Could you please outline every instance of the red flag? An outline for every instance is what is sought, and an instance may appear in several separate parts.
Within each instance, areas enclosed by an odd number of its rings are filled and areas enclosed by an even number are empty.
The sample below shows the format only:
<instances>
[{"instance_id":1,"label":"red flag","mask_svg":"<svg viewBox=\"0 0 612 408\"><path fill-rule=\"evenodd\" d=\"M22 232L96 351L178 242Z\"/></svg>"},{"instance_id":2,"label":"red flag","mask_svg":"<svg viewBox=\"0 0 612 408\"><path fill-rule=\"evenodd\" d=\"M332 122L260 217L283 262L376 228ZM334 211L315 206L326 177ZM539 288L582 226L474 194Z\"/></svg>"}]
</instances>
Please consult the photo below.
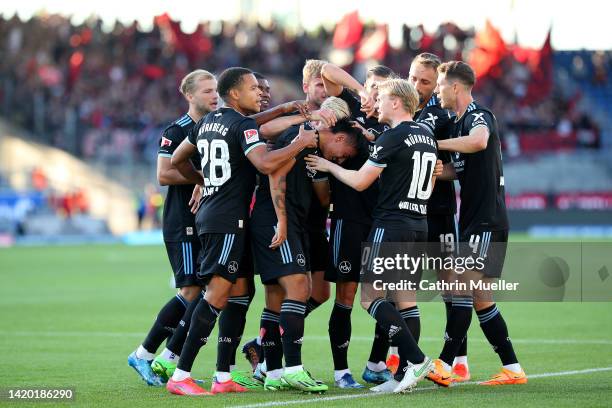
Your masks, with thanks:
<instances>
[{"instance_id":1,"label":"red flag","mask_svg":"<svg viewBox=\"0 0 612 408\"><path fill-rule=\"evenodd\" d=\"M180 23L171 19L167 13L154 17L155 24L166 34L170 44L176 49L185 53L191 63L195 63L197 59L203 55L208 55L212 49L212 44L209 38L206 36L204 28L201 23L194 32L190 34L184 33L180 27Z\"/></svg>"},{"instance_id":2,"label":"red flag","mask_svg":"<svg viewBox=\"0 0 612 408\"><path fill-rule=\"evenodd\" d=\"M336 48L350 48L358 44L362 34L363 26L359 18L358 12L355 11L345 15L342 19L336 26L333 38L333 46Z\"/></svg>"},{"instance_id":3,"label":"red flag","mask_svg":"<svg viewBox=\"0 0 612 408\"><path fill-rule=\"evenodd\" d=\"M531 72L531 76L528 85L526 94L523 103L532 104L539 102L548 97L552 90L553 86L553 59L551 41L551 30L549 29L546 39L541 49L532 53L531 54L527 64Z\"/></svg>"},{"instance_id":4,"label":"red flag","mask_svg":"<svg viewBox=\"0 0 612 408\"><path fill-rule=\"evenodd\" d=\"M505 43L498 30L487 20L484 30L478 32L475 37L475 47L472 51L469 57L469 64L474 69L477 79L487 75L500 73L502 72L494 72L497 66L507 54L508 50Z\"/></svg>"},{"instance_id":5,"label":"red flag","mask_svg":"<svg viewBox=\"0 0 612 408\"><path fill-rule=\"evenodd\" d=\"M381 25L377 27L375 31L371 33L362 40L356 55L356 61L362 61L370 59L374 59L380 61L384 59L388 50L388 31L386 25Z\"/></svg>"}]
</instances>

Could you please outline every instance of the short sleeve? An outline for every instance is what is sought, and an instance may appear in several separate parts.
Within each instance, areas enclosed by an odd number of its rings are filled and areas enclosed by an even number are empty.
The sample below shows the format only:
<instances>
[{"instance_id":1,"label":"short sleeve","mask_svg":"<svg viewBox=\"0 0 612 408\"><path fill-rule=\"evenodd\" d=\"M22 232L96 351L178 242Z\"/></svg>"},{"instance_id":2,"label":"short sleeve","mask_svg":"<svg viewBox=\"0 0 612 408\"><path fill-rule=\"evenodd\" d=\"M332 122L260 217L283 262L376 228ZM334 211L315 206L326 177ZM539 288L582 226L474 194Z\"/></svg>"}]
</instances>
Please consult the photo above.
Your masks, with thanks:
<instances>
[{"instance_id":1,"label":"short sleeve","mask_svg":"<svg viewBox=\"0 0 612 408\"><path fill-rule=\"evenodd\" d=\"M249 118L245 118L238 126L235 136L239 139L238 141L243 151L245 156L253 149L258 146L265 146L265 141L260 137L257 126L255 120Z\"/></svg>"},{"instance_id":2,"label":"short sleeve","mask_svg":"<svg viewBox=\"0 0 612 408\"><path fill-rule=\"evenodd\" d=\"M194 126L192 126L186 138L188 142L195 146L197 146L197 138L198 132L200 128L201 120L200 122Z\"/></svg>"},{"instance_id":3,"label":"short sleeve","mask_svg":"<svg viewBox=\"0 0 612 408\"><path fill-rule=\"evenodd\" d=\"M468 134L472 132L475 129L479 127L485 127L490 133L492 128L492 119L489 114L485 111L474 111L469 113L469 115L466 121L468 125Z\"/></svg>"},{"instance_id":4,"label":"short sleeve","mask_svg":"<svg viewBox=\"0 0 612 408\"><path fill-rule=\"evenodd\" d=\"M185 136L183 130L178 125L174 125L165 129L161 137L158 152L158 156L165 157L171 157L174 152L180 143L184 140Z\"/></svg>"},{"instance_id":5,"label":"short sleeve","mask_svg":"<svg viewBox=\"0 0 612 408\"><path fill-rule=\"evenodd\" d=\"M373 166L377 167L386 168L389 158L395 153L397 143L394 142L392 134L394 130L390 130L385 132L379 137L371 148L369 157L366 163Z\"/></svg>"},{"instance_id":6,"label":"short sleeve","mask_svg":"<svg viewBox=\"0 0 612 408\"><path fill-rule=\"evenodd\" d=\"M447 131L451 122L451 114L446 110L442 109L435 105L424 107L416 122L422 125L437 137Z\"/></svg>"}]
</instances>

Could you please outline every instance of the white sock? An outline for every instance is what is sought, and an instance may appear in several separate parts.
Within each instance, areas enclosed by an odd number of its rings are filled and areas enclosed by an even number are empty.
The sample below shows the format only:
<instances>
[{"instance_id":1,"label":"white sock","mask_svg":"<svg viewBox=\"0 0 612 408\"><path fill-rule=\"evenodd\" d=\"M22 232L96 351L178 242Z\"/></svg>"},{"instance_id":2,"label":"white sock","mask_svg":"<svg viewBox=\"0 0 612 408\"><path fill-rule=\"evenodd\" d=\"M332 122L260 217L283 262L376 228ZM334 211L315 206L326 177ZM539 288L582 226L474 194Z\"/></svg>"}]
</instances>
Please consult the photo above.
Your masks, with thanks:
<instances>
[{"instance_id":1,"label":"white sock","mask_svg":"<svg viewBox=\"0 0 612 408\"><path fill-rule=\"evenodd\" d=\"M392 355L396 355L400 354L398 352L398 347L390 347L390 354Z\"/></svg>"},{"instance_id":2,"label":"white sock","mask_svg":"<svg viewBox=\"0 0 612 408\"><path fill-rule=\"evenodd\" d=\"M261 371L262 373L266 373L267 371L267 367L265 359L262 364L261 362Z\"/></svg>"},{"instance_id":3,"label":"white sock","mask_svg":"<svg viewBox=\"0 0 612 408\"><path fill-rule=\"evenodd\" d=\"M137 348L136 353L136 357L140 359L151 360L155 359L155 355L147 350L141 345Z\"/></svg>"},{"instance_id":4,"label":"white sock","mask_svg":"<svg viewBox=\"0 0 612 408\"><path fill-rule=\"evenodd\" d=\"M341 370L334 370L334 377L335 381L339 381L344 375L348 373L349 374L351 373L350 369L345 369Z\"/></svg>"},{"instance_id":5,"label":"white sock","mask_svg":"<svg viewBox=\"0 0 612 408\"><path fill-rule=\"evenodd\" d=\"M303 366L301 365L297 365L299 366L285 367L284 372L286 374L292 374L300 371L303 370Z\"/></svg>"},{"instance_id":6,"label":"white sock","mask_svg":"<svg viewBox=\"0 0 612 408\"><path fill-rule=\"evenodd\" d=\"M174 372L172 376L172 380L177 381L182 381L190 377L190 372L184 371L180 369L177 368Z\"/></svg>"},{"instance_id":7,"label":"white sock","mask_svg":"<svg viewBox=\"0 0 612 408\"><path fill-rule=\"evenodd\" d=\"M507 369L513 372L519 373L523 370L522 369L519 363L513 363L515 364L504 365L503 368Z\"/></svg>"},{"instance_id":8,"label":"white sock","mask_svg":"<svg viewBox=\"0 0 612 408\"><path fill-rule=\"evenodd\" d=\"M234 364L235 365L230 365L230 373L234 371L236 369L236 365Z\"/></svg>"},{"instance_id":9,"label":"white sock","mask_svg":"<svg viewBox=\"0 0 612 408\"><path fill-rule=\"evenodd\" d=\"M180 356L177 355L166 348L164 348L164 349L160 355L160 357L171 362L177 363L179 359Z\"/></svg>"},{"instance_id":10,"label":"white sock","mask_svg":"<svg viewBox=\"0 0 612 408\"><path fill-rule=\"evenodd\" d=\"M373 371L378 372L385 370L387 367L385 363L381 361L377 363L375 363L368 361L367 364L367 368Z\"/></svg>"},{"instance_id":11,"label":"white sock","mask_svg":"<svg viewBox=\"0 0 612 408\"><path fill-rule=\"evenodd\" d=\"M454 366L458 364L464 364L468 369L468 361L467 356L458 356L454 358L453 365Z\"/></svg>"},{"instance_id":12,"label":"white sock","mask_svg":"<svg viewBox=\"0 0 612 408\"><path fill-rule=\"evenodd\" d=\"M272 380L279 380L281 377L283 373L283 369L282 368L278 369L272 370L267 373L267 378L271 379Z\"/></svg>"},{"instance_id":13,"label":"white sock","mask_svg":"<svg viewBox=\"0 0 612 408\"><path fill-rule=\"evenodd\" d=\"M441 360L443 367L446 371L451 372L452 369L450 365L449 365L445 362Z\"/></svg>"},{"instance_id":14,"label":"white sock","mask_svg":"<svg viewBox=\"0 0 612 408\"><path fill-rule=\"evenodd\" d=\"M232 375L228 372L220 372L216 371L214 375L216 378L218 382L226 382L232 379L231 376Z\"/></svg>"},{"instance_id":15,"label":"white sock","mask_svg":"<svg viewBox=\"0 0 612 408\"><path fill-rule=\"evenodd\" d=\"M256 340L256 344L260 346L261 346L261 336L257 336Z\"/></svg>"}]
</instances>

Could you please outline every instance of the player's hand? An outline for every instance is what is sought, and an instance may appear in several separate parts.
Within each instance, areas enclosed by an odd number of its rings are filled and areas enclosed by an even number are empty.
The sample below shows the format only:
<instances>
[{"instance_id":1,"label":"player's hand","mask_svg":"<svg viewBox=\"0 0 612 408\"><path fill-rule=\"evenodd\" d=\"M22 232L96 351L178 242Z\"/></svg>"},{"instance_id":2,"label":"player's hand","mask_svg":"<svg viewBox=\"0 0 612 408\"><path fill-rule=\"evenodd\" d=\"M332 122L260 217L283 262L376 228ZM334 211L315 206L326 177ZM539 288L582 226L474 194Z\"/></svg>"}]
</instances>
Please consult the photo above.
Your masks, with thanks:
<instances>
[{"instance_id":1,"label":"player's hand","mask_svg":"<svg viewBox=\"0 0 612 408\"><path fill-rule=\"evenodd\" d=\"M196 214L200 206L201 199L202 195L202 187L199 185L195 185L191 198L188 204L190 208L191 213Z\"/></svg>"},{"instance_id":2,"label":"player's hand","mask_svg":"<svg viewBox=\"0 0 612 408\"><path fill-rule=\"evenodd\" d=\"M434 165L434 170L432 176L437 177L441 176L443 172L443 168L444 168L443 164L441 160L437 160L436 163L435 167Z\"/></svg>"},{"instance_id":3,"label":"player's hand","mask_svg":"<svg viewBox=\"0 0 612 408\"><path fill-rule=\"evenodd\" d=\"M328 128L334 126L337 120L336 116L332 110L326 109L320 109L311 113L311 120L316 121L320 121Z\"/></svg>"},{"instance_id":4,"label":"player's hand","mask_svg":"<svg viewBox=\"0 0 612 408\"><path fill-rule=\"evenodd\" d=\"M318 132L311 130L305 130L303 123L299 128L299 132L295 139L293 139L292 143L297 141L301 141L304 145L305 148L318 148Z\"/></svg>"},{"instance_id":5,"label":"player's hand","mask_svg":"<svg viewBox=\"0 0 612 408\"><path fill-rule=\"evenodd\" d=\"M359 94L361 105L361 111L368 113L367 117L370 117L372 113L376 110L374 108L375 106L375 101L371 94L369 94L364 90L359 92Z\"/></svg>"},{"instance_id":6,"label":"player's hand","mask_svg":"<svg viewBox=\"0 0 612 408\"><path fill-rule=\"evenodd\" d=\"M373 142L375 141L375 135L370 132L366 129L357 121L350 121L352 127L359 129L363 135L368 141Z\"/></svg>"},{"instance_id":7,"label":"player's hand","mask_svg":"<svg viewBox=\"0 0 612 408\"><path fill-rule=\"evenodd\" d=\"M302 100L294 100L296 101L291 101L283 103L281 106L283 113L283 114L287 114L292 113L297 111L300 114L304 116L307 111L306 101Z\"/></svg>"},{"instance_id":8,"label":"player's hand","mask_svg":"<svg viewBox=\"0 0 612 408\"><path fill-rule=\"evenodd\" d=\"M304 158L307 164L307 167L316 171L329 172L330 168L333 163L319 156L310 154Z\"/></svg>"},{"instance_id":9,"label":"player's hand","mask_svg":"<svg viewBox=\"0 0 612 408\"><path fill-rule=\"evenodd\" d=\"M278 248L286 241L287 237L287 232L286 219L284 222L278 221L277 226L275 234L273 237L270 246L268 247L272 249L276 249Z\"/></svg>"}]
</instances>

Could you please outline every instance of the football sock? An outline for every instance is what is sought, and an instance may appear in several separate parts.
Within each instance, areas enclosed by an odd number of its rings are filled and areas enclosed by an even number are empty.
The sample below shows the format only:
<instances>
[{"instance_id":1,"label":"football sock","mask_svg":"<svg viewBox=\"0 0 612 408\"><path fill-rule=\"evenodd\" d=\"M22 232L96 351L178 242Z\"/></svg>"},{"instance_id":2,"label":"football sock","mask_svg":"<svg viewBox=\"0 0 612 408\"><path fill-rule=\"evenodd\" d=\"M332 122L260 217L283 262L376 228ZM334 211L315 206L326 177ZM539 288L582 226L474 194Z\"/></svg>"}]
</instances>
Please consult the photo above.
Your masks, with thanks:
<instances>
[{"instance_id":1,"label":"football sock","mask_svg":"<svg viewBox=\"0 0 612 408\"><path fill-rule=\"evenodd\" d=\"M203 297L203 291L190 303L178 324L173 334L168 341L166 345L166 349L177 355L180 355L191 323L193 312L200 301Z\"/></svg>"},{"instance_id":2,"label":"football sock","mask_svg":"<svg viewBox=\"0 0 612 408\"><path fill-rule=\"evenodd\" d=\"M232 378L230 373L229 372L217 371L214 374L215 379L216 377L217 382L223 383L224 382L230 381Z\"/></svg>"},{"instance_id":3,"label":"football sock","mask_svg":"<svg viewBox=\"0 0 612 408\"><path fill-rule=\"evenodd\" d=\"M400 381L403 376L403 369L407 364L407 360L415 364L419 364L423 362L425 358L411 334L405 322L398 311L389 302L382 298L378 298L369 306L368 313L375 318L379 325L387 331L392 344L398 346L400 361L396 380Z\"/></svg>"},{"instance_id":4,"label":"football sock","mask_svg":"<svg viewBox=\"0 0 612 408\"><path fill-rule=\"evenodd\" d=\"M466 356L466 362L462 364L467 364L467 334L466 334L465 338L464 338L458 351L457 350L457 355L458 357L462 356ZM449 296L443 296L444 301L445 305L446 313L447 320L448 320L450 312L452 305L452 298L449 294ZM458 362L454 362L453 364L457 363Z\"/></svg>"},{"instance_id":5,"label":"football sock","mask_svg":"<svg viewBox=\"0 0 612 408\"><path fill-rule=\"evenodd\" d=\"M262 340L261 342L265 357L266 367L268 369L268 373L282 368L283 349L279 327L280 315L273 311L264 308L261 318L260 331Z\"/></svg>"},{"instance_id":6,"label":"football sock","mask_svg":"<svg viewBox=\"0 0 612 408\"><path fill-rule=\"evenodd\" d=\"M347 358L348 350L351 334L351 317L352 307L341 304L336 302L333 307L329 322L328 329L333 360L335 370L343 370L348 369L348 362Z\"/></svg>"},{"instance_id":7,"label":"football sock","mask_svg":"<svg viewBox=\"0 0 612 408\"><path fill-rule=\"evenodd\" d=\"M176 294L169 302L165 304L159 312L154 323L142 344L145 349L151 353L155 353L163 341L172 335L187 307L189 302L187 302L180 294Z\"/></svg>"},{"instance_id":8,"label":"football sock","mask_svg":"<svg viewBox=\"0 0 612 408\"><path fill-rule=\"evenodd\" d=\"M346 369L338 370L334 370L334 379L335 381L339 381L346 373L351 374L350 368L349 370L348 368Z\"/></svg>"},{"instance_id":9,"label":"football sock","mask_svg":"<svg viewBox=\"0 0 612 408\"><path fill-rule=\"evenodd\" d=\"M293 366L289 366L285 367L284 372L286 374L292 374L300 371L303 370L303 366L301 364L299 365Z\"/></svg>"},{"instance_id":10,"label":"football sock","mask_svg":"<svg viewBox=\"0 0 612 408\"><path fill-rule=\"evenodd\" d=\"M366 367L370 370L377 372L380 372L386 369L387 367L384 361L379 361L378 363L374 363L370 361L369 360L366 364Z\"/></svg>"},{"instance_id":11,"label":"football sock","mask_svg":"<svg viewBox=\"0 0 612 408\"><path fill-rule=\"evenodd\" d=\"M194 310L189 331L182 351L180 357L177 367L184 371L190 372L194 361L201 347L206 344L208 338L214 327L221 310L216 308L208 303L206 299L202 299L198 304Z\"/></svg>"},{"instance_id":12,"label":"football sock","mask_svg":"<svg viewBox=\"0 0 612 408\"><path fill-rule=\"evenodd\" d=\"M151 353L145 349L141 344L137 349L135 354L137 358L142 359L149 360L153 360L155 356L153 353Z\"/></svg>"},{"instance_id":13,"label":"football sock","mask_svg":"<svg viewBox=\"0 0 612 408\"><path fill-rule=\"evenodd\" d=\"M470 325L472 316L473 300L471 296L453 296L451 309L447 318L444 340L444 345L439 358L447 364L451 366L466 335Z\"/></svg>"},{"instance_id":14,"label":"football sock","mask_svg":"<svg viewBox=\"0 0 612 408\"><path fill-rule=\"evenodd\" d=\"M420 312L417 305L415 306L400 310L400 313L411 333L416 343L418 343L420 336L421 327L420 324Z\"/></svg>"},{"instance_id":15,"label":"football sock","mask_svg":"<svg viewBox=\"0 0 612 408\"><path fill-rule=\"evenodd\" d=\"M306 308L306 303L287 299L282 302L280 316L280 331L285 362L286 367L301 366L301 349L303 340L304 328L304 323Z\"/></svg>"},{"instance_id":16,"label":"football sock","mask_svg":"<svg viewBox=\"0 0 612 408\"><path fill-rule=\"evenodd\" d=\"M164 349L161 354L160 352L160 357L166 360L174 363L178 362L179 356L171 351L167 348L164 348Z\"/></svg>"},{"instance_id":17,"label":"football sock","mask_svg":"<svg viewBox=\"0 0 612 408\"><path fill-rule=\"evenodd\" d=\"M311 297L307 300L306 304L306 308L305 317L306 317L313 311L321 305L322 304L318 302Z\"/></svg>"},{"instance_id":18,"label":"football sock","mask_svg":"<svg viewBox=\"0 0 612 408\"><path fill-rule=\"evenodd\" d=\"M190 373L189 371L185 371L177 368L174 372L172 376L172 380L177 381L182 381L190 377Z\"/></svg>"},{"instance_id":19,"label":"football sock","mask_svg":"<svg viewBox=\"0 0 612 408\"><path fill-rule=\"evenodd\" d=\"M375 364L386 361L387 354L389 349L389 342L388 333L377 322L375 326L375 331L370 354L368 361Z\"/></svg>"},{"instance_id":20,"label":"football sock","mask_svg":"<svg viewBox=\"0 0 612 408\"><path fill-rule=\"evenodd\" d=\"M503 318L496 305L495 304L478 312L476 312L479 320L482 331L494 350L499 356L501 361L504 366L518 363L508 332L507 326Z\"/></svg>"},{"instance_id":21,"label":"football sock","mask_svg":"<svg viewBox=\"0 0 612 408\"><path fill-rule=\"evenodd\" d=\"M230 297L224 309L219 318L219 328L217 354L217 372L230 372L230 365L235 364L235 353L240 340L246 319L246 314L248 310L249 300L249 296L242 296L238 297Z\"/></svg>"}]
</instances>

